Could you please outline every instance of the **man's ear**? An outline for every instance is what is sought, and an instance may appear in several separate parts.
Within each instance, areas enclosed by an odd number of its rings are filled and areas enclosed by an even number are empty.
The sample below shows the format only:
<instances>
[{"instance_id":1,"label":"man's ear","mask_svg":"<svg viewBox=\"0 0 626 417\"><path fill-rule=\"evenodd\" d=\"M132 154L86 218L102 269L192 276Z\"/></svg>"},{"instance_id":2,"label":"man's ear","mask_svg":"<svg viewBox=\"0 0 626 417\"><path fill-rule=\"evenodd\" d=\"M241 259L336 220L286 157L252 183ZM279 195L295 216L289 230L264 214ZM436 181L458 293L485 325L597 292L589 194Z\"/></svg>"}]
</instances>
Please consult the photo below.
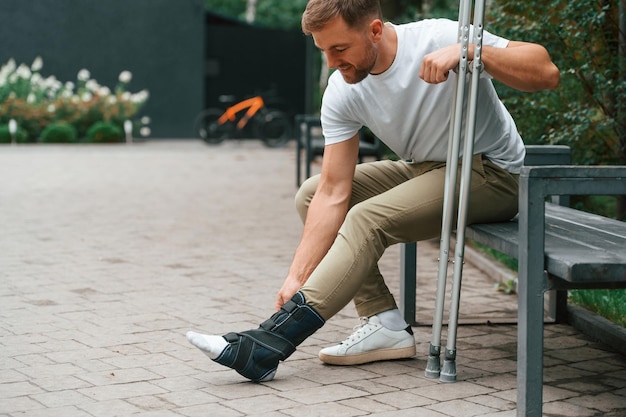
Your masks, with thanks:
<instances>
[{"instance_id":1,"label":"man's ear","mask_svg":"<svg viewBox=\"0 0 626 417\"><path fill-rule=\"evenodd\" d=\"M384 24L380 19L374 19L369 25L368 30L369 28L369 35L370 35L373 42L377 42L381 40Z\"/></svg>"}]
</instances>

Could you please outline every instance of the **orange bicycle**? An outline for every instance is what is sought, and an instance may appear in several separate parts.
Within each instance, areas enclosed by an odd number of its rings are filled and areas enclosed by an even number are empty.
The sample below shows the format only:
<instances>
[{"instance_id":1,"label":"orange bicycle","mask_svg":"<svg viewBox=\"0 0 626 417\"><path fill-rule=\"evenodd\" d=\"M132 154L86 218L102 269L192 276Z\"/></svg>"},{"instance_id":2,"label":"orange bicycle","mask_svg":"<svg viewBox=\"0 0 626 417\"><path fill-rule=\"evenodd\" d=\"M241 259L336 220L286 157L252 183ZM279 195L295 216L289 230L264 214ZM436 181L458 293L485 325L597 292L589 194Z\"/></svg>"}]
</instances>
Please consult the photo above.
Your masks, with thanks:
<instances>
[{"instance_id":1,"label":"orange bicycle","mask_svg":"<svg viewBox=\"0 0 626 417\"><path fill-rule=\"evenodd\" d=\"M262 96L258 95L235 103L235 97L230 95L219 96L219 101L227 106L226 109L214 108L209 108L201 112L195 119L195 130L206 143L217 144L229 138L243 137L244 132L252 134L254 138L260 138L267 147L278 147L283 145L290 139L291 131L291 124L288 115L280 110L268 108Z\"/></svg>"}]
</instances>

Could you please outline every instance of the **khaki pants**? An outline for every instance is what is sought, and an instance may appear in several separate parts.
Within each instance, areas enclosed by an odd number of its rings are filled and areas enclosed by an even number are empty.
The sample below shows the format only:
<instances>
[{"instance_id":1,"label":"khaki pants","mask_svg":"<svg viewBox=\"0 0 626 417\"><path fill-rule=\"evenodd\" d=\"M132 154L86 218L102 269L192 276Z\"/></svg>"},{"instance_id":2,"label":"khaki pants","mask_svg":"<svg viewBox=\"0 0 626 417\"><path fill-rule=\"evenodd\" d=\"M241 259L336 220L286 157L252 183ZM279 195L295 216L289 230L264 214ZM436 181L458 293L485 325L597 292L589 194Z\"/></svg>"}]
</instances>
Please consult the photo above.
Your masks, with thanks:
<instances>
[{"instance_id":1,"label":"khaki pants","mask_svg":"<svg viewBox=\"0 0 626 417\"><path fill-rule=\"evenodd\" d=\"M420 241L440 236L445 176L445 163L437 162L412 163L385 160L357 165L349 211L335 241L329 251L301 289L307 301L326 321L353 299L359 316L369 316L398 307L386 284L376 264L387 247L398 243ZM505 221L513 217L518 211L518 176L507 172L487 159L478 155L473 158L473 167L468 215L468 224ZM299 214L304 222L308 207L317 187L319 176L314 176L305 181L296 195L296 204Z\"/></svg>"}]
</instances>

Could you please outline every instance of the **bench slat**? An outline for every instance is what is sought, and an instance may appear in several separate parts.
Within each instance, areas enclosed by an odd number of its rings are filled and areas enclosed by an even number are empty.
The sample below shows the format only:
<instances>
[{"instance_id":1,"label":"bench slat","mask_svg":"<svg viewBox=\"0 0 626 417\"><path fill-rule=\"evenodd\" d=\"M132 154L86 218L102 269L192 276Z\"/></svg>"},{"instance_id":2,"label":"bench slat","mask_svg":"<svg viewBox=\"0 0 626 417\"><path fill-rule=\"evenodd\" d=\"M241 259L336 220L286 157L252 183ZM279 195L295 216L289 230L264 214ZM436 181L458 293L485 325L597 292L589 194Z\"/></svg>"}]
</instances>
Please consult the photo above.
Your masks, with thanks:
<instances>
[{"instance_id":1,"label":"bench slat","mask_svg":"<svg viewBox=\"0 0 626 417\"><path fill-rule=\"evenodd\" d=\"M517 219L508 222L498 223L470 225L466 231L466 236L470 239L487 246L514 258L518 259L518 251L519 243L517 234L518 232L518 224Z\"/></svg>"},{"instance_id":2,"label":"bench slat","mask_svg":"<svg viewBox=\"0 0 626 417\"><path fill-rule=\"evenodd\" d=\"M551 204L546 204L546 235L545 239L546 269L550 274L570 282L589 282L591 276L597 283L626 283L626 223L579 211ZM518 257L518 222L514 220L509 222L489 224L473 225L468 228L467 237L480 243L485 244L510 256Z\"/></svg>"},{"instance_id":3,"label":"bench slat","mask_svg":"<svg viewBox=\"0 0 626 417\"><path fill-rule=\"evenodd\" d=\"M626 238L626 223L614 220L603 216L571 209L570 208L553 205L546 215L552 218L559 218L573 227L578 227L582 228L605 235L615 235L615 240L607 236L610 241L614 241L618 243L623 243Z\"/></svg>"}]
</instances>

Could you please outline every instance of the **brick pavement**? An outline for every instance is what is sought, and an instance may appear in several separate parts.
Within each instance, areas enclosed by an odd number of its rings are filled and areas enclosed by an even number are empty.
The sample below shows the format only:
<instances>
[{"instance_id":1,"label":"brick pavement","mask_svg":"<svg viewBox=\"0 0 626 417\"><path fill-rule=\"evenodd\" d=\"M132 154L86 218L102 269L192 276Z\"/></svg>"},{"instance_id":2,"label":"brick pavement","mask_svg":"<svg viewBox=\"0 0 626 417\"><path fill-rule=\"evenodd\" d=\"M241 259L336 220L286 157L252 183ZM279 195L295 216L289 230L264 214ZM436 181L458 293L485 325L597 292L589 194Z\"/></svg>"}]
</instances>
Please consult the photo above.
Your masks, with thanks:
<instances>
[{"instance_id":1,"label":"brick pavement","mask_svg":"<svg viewBox=\"0 0 626 417\"><path fill-rule=\"evenodd\" d=\"M302 228L293 208L295 149L267 149L255 141L235 141L211 148L194 141L155 141L131 146L0 146L0 415L7 416L272 416L421 416L426 417L515 416L515 325L476 325L459 327L458 383L446 385L423 377L430 327L415 327L418 349L417 359L349 367L326 367L316 358L319 348L343 339L357 322L350 304L281 365L275 380L257 385L214 363L188 344L183 334L190 329L218 333L255 327L270 314L274 295L283 279ZM551 416L626 416L626 359L564 325L549 325L546 329L544 412ZM490 279L469 263L465 268L461 314L486 319L515 316L515 298L495 291ZM433 243L420 244L419 259L420 311L432 310L437 251ZM394 293L398 291L398 248L391 248L380 262Z\"/></svg>"}]
</instances>

